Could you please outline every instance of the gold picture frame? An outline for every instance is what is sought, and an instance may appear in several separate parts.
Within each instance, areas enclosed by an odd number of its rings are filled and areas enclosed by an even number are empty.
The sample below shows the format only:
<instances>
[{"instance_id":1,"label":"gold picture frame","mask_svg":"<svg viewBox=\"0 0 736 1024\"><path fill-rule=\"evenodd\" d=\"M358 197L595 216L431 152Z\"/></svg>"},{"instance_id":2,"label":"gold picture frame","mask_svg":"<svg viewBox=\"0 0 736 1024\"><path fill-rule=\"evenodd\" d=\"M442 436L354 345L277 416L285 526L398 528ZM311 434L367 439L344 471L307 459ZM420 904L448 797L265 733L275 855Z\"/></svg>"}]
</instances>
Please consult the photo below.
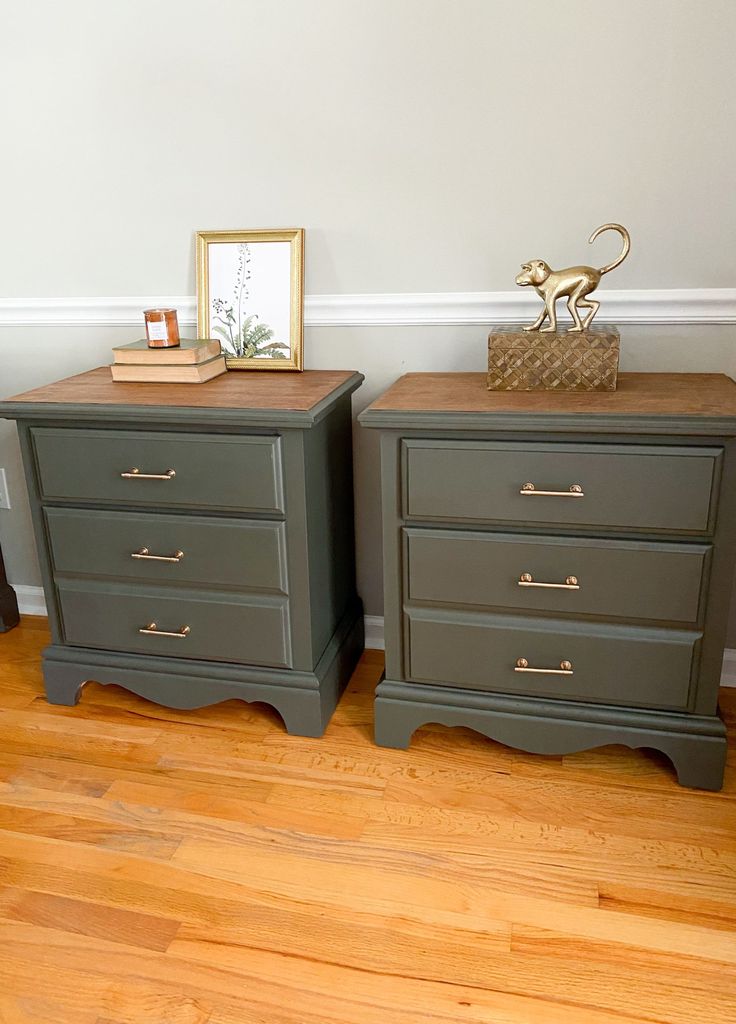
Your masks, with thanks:
<instances>
[{"instance_id":1,"label":"gold picture frame","mask_svg":"<svg viewBox=\"0 0 736 1024\"><path fill-rule=\"evenodd\" d=\"M225 231L201 231L196 233L196 251L198 336L202 338L217 337L220 341L229 369L302 371L303 367L303 314L304 228L289 229Z\"/></svg>"}]
</instances>

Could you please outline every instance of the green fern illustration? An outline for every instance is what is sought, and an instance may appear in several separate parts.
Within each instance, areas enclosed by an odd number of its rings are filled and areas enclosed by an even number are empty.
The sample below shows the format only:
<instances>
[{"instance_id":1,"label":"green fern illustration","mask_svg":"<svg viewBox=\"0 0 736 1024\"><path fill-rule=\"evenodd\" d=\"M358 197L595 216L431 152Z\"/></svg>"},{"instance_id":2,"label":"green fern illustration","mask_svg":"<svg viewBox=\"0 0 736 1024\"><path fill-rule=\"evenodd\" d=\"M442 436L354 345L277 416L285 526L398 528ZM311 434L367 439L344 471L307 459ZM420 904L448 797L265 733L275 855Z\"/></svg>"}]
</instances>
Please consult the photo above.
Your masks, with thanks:
<instances>
[{"instance_id":1,"label":"green fern illustration","mask_svg":"<svg viewBox=\"0 0 736 1024\"><path fill-rule=\"evenodd\" d=\"M286 358L288 347L280 342L273 342L274 330L267 324L259 323L257 315L253 314L246 317L242 324L239 337L239 346L245 358L253 358L265 356L272 358Z\"/></svg>"}]
</instances>

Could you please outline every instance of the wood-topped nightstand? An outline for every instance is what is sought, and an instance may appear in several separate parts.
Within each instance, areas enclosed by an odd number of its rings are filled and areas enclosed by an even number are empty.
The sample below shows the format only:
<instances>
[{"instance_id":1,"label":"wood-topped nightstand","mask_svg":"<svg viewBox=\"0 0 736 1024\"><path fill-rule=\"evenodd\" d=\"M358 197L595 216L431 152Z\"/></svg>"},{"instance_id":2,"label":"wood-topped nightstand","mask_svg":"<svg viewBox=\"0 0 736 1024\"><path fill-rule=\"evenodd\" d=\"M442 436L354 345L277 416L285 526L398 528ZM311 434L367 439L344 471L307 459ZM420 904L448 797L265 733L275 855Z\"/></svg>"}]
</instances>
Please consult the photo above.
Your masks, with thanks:
<instances>
[{"instance_id":1,"label":"wood-topped nightstand","mask_svg":"<svg viewBox=\"0 0 736 1024\"><path fill-rule=\"evenodd\" d=\"M351 423L351 394L364 380L358 372L308 371L301 374L232 372L202 385L113 384L107 366L1 402L0 416L17 419L54 643L44 653L44 678L50 702L74 704L85 681L115 683L167 706L193 708L233 698L270 703L280 712L290 733L321 736L363 646L362 606L355 589Z\"/></svg>"},{"instance_id":2,"label":"wood-topped nightstand","mask_svg":"<svg viewBox=\"0 0 736 1024\"><path fill-rule=\"evenodd\" d=\"M376 740L384 746L406 747L415 728L426 722L468 726L504 743L530 751L559 754L612 743L659 749L671 757L682 784L712 789L721 787L726 753L725 730L716 709L736 551L736 384L724 375L622 374L615 393L488 392L484 373L407 374L359 416L363 426L381 429L386 669L376 700Z\"/></svg>"}]
</instances>

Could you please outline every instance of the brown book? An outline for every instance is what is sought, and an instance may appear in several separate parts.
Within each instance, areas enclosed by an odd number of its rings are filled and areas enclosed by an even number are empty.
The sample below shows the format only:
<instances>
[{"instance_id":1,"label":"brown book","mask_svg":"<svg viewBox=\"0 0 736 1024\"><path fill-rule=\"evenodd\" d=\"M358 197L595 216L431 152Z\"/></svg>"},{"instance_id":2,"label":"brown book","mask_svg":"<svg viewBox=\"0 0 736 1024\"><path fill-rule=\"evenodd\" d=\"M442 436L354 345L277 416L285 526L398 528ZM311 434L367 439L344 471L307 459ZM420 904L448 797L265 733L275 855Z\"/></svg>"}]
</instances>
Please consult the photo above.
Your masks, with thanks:
<instances>
[{"instance_id":1,"label":"brown book","mask_svg":"<svg viewBox=\"0 0 736 1024\"><path fill-rule=\"evenodd\" d=\"M224 357L220 355L201 363L186 365L124 365L114 364L110 367L113 381L122 382L176 383L200 383L205 382L225 372L227 368Z\"/></svg>"},{"instance_id":2,"label":"brown book","mask_svg":"<svg viewBox=\"0 0 736 1024\"><path fill-rule=\"evenodd\" d=\"M114 362L119 365L186 365L202 363L221 354L220 342L215 339L181 339L179 347L163 348L149 348L146 338L135 342L113 348Z\"/></svg>"}]
</instances>

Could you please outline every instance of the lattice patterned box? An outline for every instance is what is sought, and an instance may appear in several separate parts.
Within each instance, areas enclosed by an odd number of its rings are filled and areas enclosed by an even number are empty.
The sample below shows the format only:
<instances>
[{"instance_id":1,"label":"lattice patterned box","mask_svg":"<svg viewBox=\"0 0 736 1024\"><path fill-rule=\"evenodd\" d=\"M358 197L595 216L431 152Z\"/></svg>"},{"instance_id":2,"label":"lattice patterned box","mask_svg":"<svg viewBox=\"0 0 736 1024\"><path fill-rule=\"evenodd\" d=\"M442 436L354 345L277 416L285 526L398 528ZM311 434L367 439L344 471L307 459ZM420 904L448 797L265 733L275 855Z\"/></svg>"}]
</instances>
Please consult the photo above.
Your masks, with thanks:
<instances>
[{"instance_id":1,"label":"lattice patterned box","mask_svg":"<svg viewBox=\"0 0 736 1024\"><path fill-rule=\"evenodd\" d=\"M488 390L612 391L616 389L619 359L620 335L615 327L603 325L588 329L580 333L558 332L526 332L515 326L496 329L488 335Z\"/></svg>"}]
</instances>

